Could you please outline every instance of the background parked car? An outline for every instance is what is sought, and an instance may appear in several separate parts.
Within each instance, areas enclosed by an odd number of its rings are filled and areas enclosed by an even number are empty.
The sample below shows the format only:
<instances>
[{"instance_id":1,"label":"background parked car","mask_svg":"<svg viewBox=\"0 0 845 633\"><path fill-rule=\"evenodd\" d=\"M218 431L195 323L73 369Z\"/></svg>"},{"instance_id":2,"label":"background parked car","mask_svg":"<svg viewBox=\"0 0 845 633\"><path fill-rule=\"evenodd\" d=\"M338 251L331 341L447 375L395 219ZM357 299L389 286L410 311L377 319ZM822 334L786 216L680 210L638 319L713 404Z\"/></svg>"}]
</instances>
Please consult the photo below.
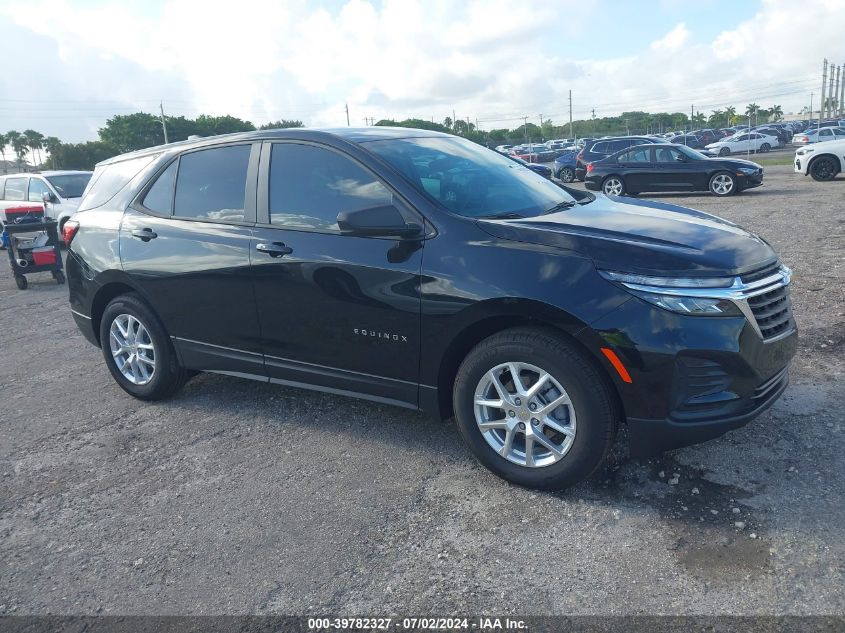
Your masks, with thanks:
<instances>
[{"instance_id":1,"label":"background parked car","mask_svg":"<svg viewBox=\"0 0 845 633\"><path fill-rule=\"evenodd\" d=\"M569 150L554 160L553 175L565 183L569 183L574 181L576 177L576 163L577 151L573 150Z\"/></svg>"},{"instance_id":2,"label":"background parked car","mask_svg":"<svg viewBox=\"0 0 845 633\"><path fill-rule=\"evenodd\" d=\"M634 194L644 192L682 191L708 191L717 196L727 196L762 184L763 168L753 162L729 158L710 158L683 145L671 144L655 144L633 147L588 165L585 185L587 189L601 191L608 195Z\"/></svg>"},{"instance_id":3,"label":"background parked car","mask_svg":"<svg viewBox=\"0 0 845 633\"><path fill-rule=\"evenodd\" d=\"M583 180L586 173L587 164L594 161L602 159L610 155L627 148L636 145L657 143L657 139L641 136L626 136L624 137L608 137L591 141L580 151L576 157L576 179Z\"/></svg>"},{"instance_id":4,"label":"background parked car","mask_svg":"<svg viewBox=\"0 0 845 633\"><path fill-rule=\"evenodd\" d=\"M845 139L845 127L824 127L820 128L812 128L804 132L794 135L792 141L794 145L804 145L821 142Z\"/></svg>"},{"instance_id":5,"label":"background parked car","mask_svg":"<svg viewBox=\"0 0 845 633\"><path fill-rule=\"evenodd\" d=\"M795 153L794 168L795 172L810 176L816 181L825 181L832 180L838 174L845 171L845 138L816 144L811 147L804 147L797 149Z\"/></svg>"},{"instance_id":6,"label":"background parked car","mask_svg":"<svg viewBox=\"0 0 845 633\"><path fill-rule=\"evenodd\" d=\"M548 166L535 163L530 163L519 157L514 155L507 155L507 157L516 162L543 176L548 179L551 179L552 175L552 168L548 167Z\"/></svg>"},{"instance_id":7,"label":"background parked car","mask_svg":"<svg viewBox=\"0 0 845 633\"><path fill-rule=\"evenodd\" d=\"M664 140L674 144L680 144L696 149L703 147L705 144L700 136L692 134L681 134Z\"/></svg>"},{"instance_id":8,"label":"background parked car","mask_svg":"<svg viewBox=\"0 0 845 633\"><path fill-rule=\"evenodd\" d=\"M777 146L778 142L776 137L764 135L756 132L745 132L726 138L720 140L705 147L709 154L724 157L733 153L752 152L768 152L773 147Z\"/></svg>"},{"instance_id":9,"label":"background parked car","mask_svg":"<svg viewBox=\"0 0 845 633\"><path fill-rule=\"evenodd\" d=\"M82 195L92 175L91 171L45 171L36 173L11 174L0 177L0 225L5 221L5 209L14 206L21 206L21 202L31 202L45 205L46 216L55 219L59 225L59 232L66 221L76 213Z\"/></svg>"}]
</instances>

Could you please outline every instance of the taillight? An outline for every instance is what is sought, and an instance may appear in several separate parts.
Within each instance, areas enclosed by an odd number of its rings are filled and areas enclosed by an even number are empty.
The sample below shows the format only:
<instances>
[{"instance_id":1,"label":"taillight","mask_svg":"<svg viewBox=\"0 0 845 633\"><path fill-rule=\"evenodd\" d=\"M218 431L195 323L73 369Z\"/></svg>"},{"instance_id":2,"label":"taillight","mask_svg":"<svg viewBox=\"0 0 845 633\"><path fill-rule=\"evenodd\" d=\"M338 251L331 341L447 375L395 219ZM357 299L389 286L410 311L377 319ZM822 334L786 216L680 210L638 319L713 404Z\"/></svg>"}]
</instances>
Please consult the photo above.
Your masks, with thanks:
<instances>
[{"instance_id":1,"label":"taillight","mask_svg":"<svg viewBox=\"0 0 845 633\"><path fill-rule=\"evenodd\" d=\"M593 171L593 167L594 168L592 163L588 163L586 167L586 171L587 173L591 173Z\"/></svg>"},{"instance_id":2,"label":"taillight","mask_svg":"<svg viewBox=\"0 0 845 633\"><path fill-rule=\"evenodd\" d=\"M79 222L72 220L67 220L64 224L62 230L62 238L66 246L69 246L72 240L78 232L79 226Z\"/></svg>"}]
</instances>

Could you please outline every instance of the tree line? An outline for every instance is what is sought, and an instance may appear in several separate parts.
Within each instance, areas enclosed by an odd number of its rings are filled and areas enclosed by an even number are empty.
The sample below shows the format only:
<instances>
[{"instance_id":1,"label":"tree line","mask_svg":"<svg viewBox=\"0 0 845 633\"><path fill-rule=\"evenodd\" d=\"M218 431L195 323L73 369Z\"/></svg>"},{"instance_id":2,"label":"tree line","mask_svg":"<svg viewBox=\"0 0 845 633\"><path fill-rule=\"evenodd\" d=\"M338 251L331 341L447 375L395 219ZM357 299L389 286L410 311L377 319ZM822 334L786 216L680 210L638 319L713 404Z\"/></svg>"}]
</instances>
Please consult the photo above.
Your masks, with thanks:
<instances>
[{"instance_id":1,"label":"tree line","mask_svg":"<svg viewBox=\"0 0 845 633\"><path fill-rule=\"evenodd\" d=\"M29 168L28 159L38 169L68 169L91 170L96 163L119 154L163 144L165 140L161 121L156 115L141 112L127 115L117 115L107 120L106 125L98 131L99 140L82 143L64 143L58 137L44 135L31 129L20 132L13 130L0 134L0 157L4 162L5 172L7 149L11 148L19 169L23 171ZM186 140L190 135L207 136L264 129L303 127L302 120L278 120L256 127L252 122L228 115L222 116L201 115L194 119L183 117L165 117L169 142Z\"/></svg>"},{"instance_id":2,"label":"tree line","mask_svg":"<svg viewBox=\"0 0 845 633\"><path fill-rule=\"evenodd\" d=\"M556 138L562 138L634 134L649 134L693 129L697 127L727 127L751 119L753 125L782 119L783 111L779 104L767 109L751 102L742 114L733 106L711 111L710 115L698 112L691 116L681 112L650 113L642 111L624 112L620 115L580 120L559 125L547 118L540 126L528 122L516 128L500 128L483 131L470 121L447 117L440 123L414 118L401 121L381 120L375 124L429 129L458 135L487 146L541 141ZM64 143L58 137L44 135L33 129L0 133L0 154L6 168L6 153L10 146L21 171L28 167L27 156L37 168L91 170L96 163L119 154L162 144L166 141L160 118L152 114L140 112L111 117L98 132L99 140L82 143ZM170 142L185 140L192 135L206 136L263 129L303 127L302 120L278 120L257 127L250 121L227 115L221 116L200 115L194 119L183 117L165 117Z\"/></svg>"}]
</instances>

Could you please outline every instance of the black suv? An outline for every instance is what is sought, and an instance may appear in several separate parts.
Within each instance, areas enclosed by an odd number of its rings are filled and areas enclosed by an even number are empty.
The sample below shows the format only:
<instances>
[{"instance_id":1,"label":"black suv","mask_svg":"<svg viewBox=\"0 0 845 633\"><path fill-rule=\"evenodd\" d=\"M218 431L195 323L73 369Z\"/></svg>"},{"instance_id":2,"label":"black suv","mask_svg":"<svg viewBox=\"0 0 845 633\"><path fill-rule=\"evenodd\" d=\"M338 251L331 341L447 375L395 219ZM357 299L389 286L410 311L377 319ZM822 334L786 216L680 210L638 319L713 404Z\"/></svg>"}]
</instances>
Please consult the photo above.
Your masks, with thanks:
<instances>
[{"instance_id":1,"label":"black suv","mask_svg":"<svg viewBox=\"0 0 845 633\"><path fill-rule=\"evenodd\" d=\"M754 418L784 391L797 340L788 291L790 274L765 241L715 216L670 205L607 197L561 187L507 158L464 139L428 131L373 127L335 130L269 130L178 143L117 157L98 164L78 213L63 230L70 245L67 268L73 317L86 338L102 348L107 367L123 390L144 401L170 397L198 370L361 397L455 419L465 442L482 463L501 476L528 487L561 488L584 479L604 461L619 423L629 424L632 454L645 455L715 437Z\"/></svg>"},{"instance_id":2,"label":"black suv","mask_svg":"<svg viewBox=\"0 0 845 633\"><path fill-rule=\"evenodd\" d=\"M632 146L650 143L662 142L666 139L657 139L649 137L627 136L623 137L615 137L590 140L576 156L575 176L577 180L583 180L586 173L586 167L589 163L600 160L617 152Z\"/></svg>"}]
</instances>

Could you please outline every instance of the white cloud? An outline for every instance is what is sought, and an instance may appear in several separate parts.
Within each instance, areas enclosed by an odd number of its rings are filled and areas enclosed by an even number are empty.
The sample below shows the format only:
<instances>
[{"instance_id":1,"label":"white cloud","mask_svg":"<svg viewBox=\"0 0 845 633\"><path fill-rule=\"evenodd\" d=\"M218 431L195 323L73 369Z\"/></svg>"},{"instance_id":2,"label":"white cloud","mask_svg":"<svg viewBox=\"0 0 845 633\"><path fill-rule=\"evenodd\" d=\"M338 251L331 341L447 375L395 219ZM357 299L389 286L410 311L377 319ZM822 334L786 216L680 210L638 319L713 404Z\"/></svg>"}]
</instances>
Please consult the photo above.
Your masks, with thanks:
<instances>
[{"instance_id":1,"label":"white cloud","mask_svg":"<svg viewBox=\"0 0 845 633\"><path fill-rule=\"evenodd\" d=\"M780 103L798 110L823 58L841 50L842 24L842 0L807 0L798 11L789 0L762 0L755 19L733 26L707 41L691 22L681 22L655 41L645 39L622 57L602 57L602 46L573 45L569 40L583 35L607 8L594 1L589 12L563 12L559 6L512 0L382 0L348 0L331 11L303 0L240 0L233 12L230 1L166 0L156 9L139 0L78 4L68 0L19 0L0 6L0 27L6 26L0 50L6 60L17 50L37 50L39 86L27 93L55 112L63 100L77 103L76 119L66 104L60 114L36 114L23 108L7 119L19 128L50 124L52 135L93 137L107 115L141 108L151 111L162 97L169 112L187 115L229 113L259 122L281 118L300 118L312 125L345 125L345 104L349 104L353 124L361 124L364 116L379 118L434 117L479 117L486 127L512 127L525 115L567 119L568 90L573 90L575 118L587 117L594 106L598 116L636 109L688 110L691 103L702 110L755 100L761 104ZM13 82L28 80L29 71L13 67L0 74L0 95L13 94ZM682 13L684 2L664 0Z\"/></svg>"},{"instance_id":2,"label":"white cloud","mask_svg":"<svg viewBox=\"0 0 845 633\"><path fill-rule=\"evenodd\" d=\"M662 38L652 42L650 46L652 50L676 50L682 47L687 41L691 34L682 21Z\"/></svg>"}]
</instances>

